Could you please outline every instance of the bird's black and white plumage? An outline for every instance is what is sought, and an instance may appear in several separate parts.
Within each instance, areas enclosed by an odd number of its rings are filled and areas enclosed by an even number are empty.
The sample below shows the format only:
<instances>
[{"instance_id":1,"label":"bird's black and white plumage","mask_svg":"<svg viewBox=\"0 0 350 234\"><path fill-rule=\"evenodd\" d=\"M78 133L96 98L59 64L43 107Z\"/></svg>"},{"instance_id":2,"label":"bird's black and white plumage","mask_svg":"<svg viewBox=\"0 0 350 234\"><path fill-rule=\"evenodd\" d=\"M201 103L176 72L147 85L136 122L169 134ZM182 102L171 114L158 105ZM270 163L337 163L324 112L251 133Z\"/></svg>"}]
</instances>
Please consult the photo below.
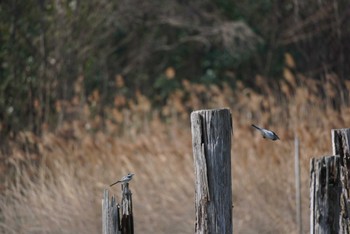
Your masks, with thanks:
<instances>
[{"instance_id":1,"label":"bird's black and white plumage","mask_svg":"<svg viewBox=\"0 0 350 234\"><path fill-rule=\"evenodd\" d=\"M111 186L112 186L118 183L124 183L124 184L129 182L132 178L134 174L133 173L129 173L125 176L120 180L119 180L116 182L110 185Z\"/></svg>"},{"instance_id":2,"label":"bird's black and white plumage","mask_svg":"<svg viewBox=\"0 0 350 234\"><path fill-rule=\"evenodd\" d=\"M260 131L263 137L264 138L269 139L274 141L276 140L280 140L276 133L273 132L273 131L262 128L259 127L253 124L252 123L252 127L253 127Z\"/></svg>"}]
</instances>

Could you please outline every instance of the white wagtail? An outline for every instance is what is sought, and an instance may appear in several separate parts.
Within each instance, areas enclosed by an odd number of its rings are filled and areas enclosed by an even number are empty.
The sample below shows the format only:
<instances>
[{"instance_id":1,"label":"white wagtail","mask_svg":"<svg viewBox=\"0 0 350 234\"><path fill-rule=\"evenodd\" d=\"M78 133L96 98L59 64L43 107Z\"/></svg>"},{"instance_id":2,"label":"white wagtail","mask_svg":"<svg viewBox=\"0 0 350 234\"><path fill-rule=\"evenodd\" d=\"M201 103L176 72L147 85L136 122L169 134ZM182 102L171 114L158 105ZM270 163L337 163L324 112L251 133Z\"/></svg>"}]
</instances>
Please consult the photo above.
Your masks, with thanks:
<instances>
[{"instance_id":1,"label":"white wagtail","mask_svg":"<svg viewBox=\"0 0 350 234\"><path fill-rule=\"evenodd\" d=\"M273 131L262 128L259 127L253 124L252 123L252 127L253 127L260 131L263 137L264 138L269 139L274 141L276 140L280 140L276 133L273 132Z\"/></svg>"},{"instance_id":2,"label":"white wagtail","mask_svg":"<svg viewBox=\"0 0 350 234\"><path fill-rule=\"evenodd\" d=\"M134 174L133 173L129 173L125 176L120 180L119 180L116 182L110 185L110 187L118 183L124 183L124 184L129 182L132 178Z\"/></svg>"}]
</instances>

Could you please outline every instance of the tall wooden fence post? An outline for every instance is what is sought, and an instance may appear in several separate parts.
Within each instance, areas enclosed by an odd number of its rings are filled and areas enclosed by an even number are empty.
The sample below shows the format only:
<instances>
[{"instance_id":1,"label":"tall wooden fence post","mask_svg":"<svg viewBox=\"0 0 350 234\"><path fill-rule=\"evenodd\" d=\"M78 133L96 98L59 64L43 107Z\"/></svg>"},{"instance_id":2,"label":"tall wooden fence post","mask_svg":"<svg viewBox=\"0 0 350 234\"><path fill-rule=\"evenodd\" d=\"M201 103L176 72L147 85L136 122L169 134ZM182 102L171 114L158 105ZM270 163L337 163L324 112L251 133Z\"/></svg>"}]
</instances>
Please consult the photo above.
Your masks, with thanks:
<instances>
[{"instance_id":1,"label":"tall wooden fence post","mask_svg":"<svg viewBox=\"0 0 350 234\"><path fill-rule=\"evenodd\" d=\"M339 229L340 227L339 233L350 233L350 199L349 201L350 183L349 185L350 180L349 175L350 177L350 128L344 129L332 129L331 134L332 138L332 142L333 154L340 156L340 162L341 166L340 169L340 173L342 184L341 189L340 200Z\"/></svg>"},{"instance_id":2,"label":"tall wooden fence post","mask_svg":"<svg viewBox=\"0 0 350 234\"><path fill-rule=\"evenodd\" d=\"M339 216L340 208L339 204L341 183L340 176L340 160L339 156L327 156L317 159L315 158L311 159L311 174L310 197L311 204L310 219L310 234L324 234L339 233Z\"/></svg>"},{"instance_id":3,"label":"tall wooden fence post","mask_svg":"<svg viewBox=\"0 0 350 234\"><path fill-rule=\"evenodd\" d=\"M130 190L129 189L129 184L127 183L123 184L122 185L122 190L123 192L121 206L122 217L121 228L121 233L124 234L133 234L134 232L133 215L132 198L132 194Z\"/></svg>"},{"instance_id":4,"label":"tall wooden fence post","mask_svg":"<svg viewBox=\"0 0 350 234\"><path fill-rule=\"evenodd\" d=\"M105 234L120 234L119 217L119 208L118 204L117 204L114 196L110 197L112 198L110 199L108 190L106 188L104 191L102 203L102 233Z\"/></svg>"},{"instance_id":5,"label":"tall wooden fence post","mask_svg":"<svg viewBox=\"0 0 350 234\"><path fill-rule=\"evenodd\" d=\"M310 232L311 234L318 233L335 233L350 234L350 213L349 190L350 148L350 129L336 129L332 131L332 143L334 156L330 156L311 160L311 173L310 196L311 201Z\"/></svg>"},{"instance_id":6,"label":"tall wooden fence post","mask_svg":"<svg viewBox=\"0 0 350 234\"><path fill-rule=\"evenodd\" d=\"M102 234L134 234L133 214L132 205L132 194L129 188L129 183L121 183L122 191L122 197L121 206L117 203L115 198L113 195L110 199L108 190L106 188L104 191L102 203ZM121 222L120 219L120 210L121 212Z\"/></svg>"},{"instance_id":7,"label":"tall wooden fence post","mask_svg":"<svg viewBox=\"0 0 350 234\"><path fill-rule=\"evenodd\" d=\"M229 109L214 109L212 110L203 110L192 112L191 117L192 140L195 172L195 208L196 214L195 233L200 234L212 233L229 234L233 232L232 207L231 163L231 145L232 123L231 113Z\"/></svg>"}]
</instances>

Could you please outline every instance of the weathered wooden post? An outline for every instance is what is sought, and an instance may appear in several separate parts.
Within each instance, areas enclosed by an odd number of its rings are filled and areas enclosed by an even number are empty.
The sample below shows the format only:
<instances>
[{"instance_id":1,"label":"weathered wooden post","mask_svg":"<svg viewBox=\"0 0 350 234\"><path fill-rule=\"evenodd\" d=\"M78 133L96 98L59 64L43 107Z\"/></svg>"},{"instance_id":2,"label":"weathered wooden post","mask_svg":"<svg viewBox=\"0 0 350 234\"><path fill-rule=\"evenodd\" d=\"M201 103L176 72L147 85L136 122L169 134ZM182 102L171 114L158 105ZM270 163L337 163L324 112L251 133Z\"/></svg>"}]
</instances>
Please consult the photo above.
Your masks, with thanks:
<instances>
[{"instance_id":1,"label":"weathered wooden post","mask_svg":"<svg viewBox=\"0 0 350 234\"><path fill-rule=\"evenodd\" d=\"M349 127L344 129L332 129L331 133L332 141L332 146L333 154L335 155L339 155L341 158L341 163L349 168L350 158L350 131Z\"/></svg>"},{"instance_id":2,"label":"weathered wooden post","mask_svg":"<svg viewBox=\"0 0 350 234\"><path fill-rule=\"evenodd\" d=\"M310 233L350 233L350 218L349 187L350 152L349 143L350 129L337 129L332 131L332 143L334 156L329 156L318 159L311 159L311 176L310 193L311 205L310 228Z\"/></svg>"},{"instance_id":3,"label":"weathered wooden post","mask_svg":"<svg viewBox=\"0 0 350 234\"><path fill-rule=\"evenodd\" d=\"M350 177L350 128L344 129L332 129L331 134L332 138L332 142L333 154L340 156L340 172L341 180L342 184L340 194L340 204L339 223L340 233L350 233L350 202L349 198L350 186L349 182L350 180L349 175Z\"/></svg>"},{"instance_id":4,"label":"weathered wooden post","mask_svg":"<svg viewBox=\"0 0 350 234\"><path fill-rule=\"evenodd\" d=\"M130 190L129 189L129 184L127 183L123 184L122 185L122 190L123 192L121 206L122 217L121 228L121 233L124 234L133 234L134 232L133 218L132 201L132 194Z\"/></svg>"},{"instance_id":5,"label":"weathered wooden post","mask_svg":"<svg viewBox=\"0 0 350 234\"><path fill-rule=\"evenodd\" d=\"M102 203L102 234L133 234L134 232L133 218L132 203L132 194L129 188L129 183L122 183L122 193L121 210L121 214L122 218L120 223L120 207L116 200L114 196L112 196L110 201L109 192L105 188Z\"/></svg>"},{"instance_id":6,"label":"weathered wooden post","mask_svg":"<svg viewBox=\"0 0 350 234\"><path fill-rule=\"evenodd\" d=\"M120 220L119 219L119 205L117 204L114 196L113 195L110 201L109 194L109 193L107 189L105 189L104 192L102 203L102 233L105 234L120 234L119 227Z\"/></svg>"},{"instance_id":7,"label":"weathered wooden post","mask_svg":"<svg viewBox=\"0 0 350 234\"><path fill-rule=\"evenodd\" d=\"M340 173L340 160L339 156L327 156L319 159L313 158L310 163L311 171L310 199L311 203L310 224L310 233L313 234L339 233L339 217L340 207L339 203L341 186Z\"/></svg>"},{"instance_id":8,"label":"weathered wooden post","mask_svg":"<svg viewBox=\"0 0 350 234\"><path fill-rule=\"evenodd\" d=\"M229 109L215 109L211 110L203 110L192 112L191 116L192 134L192 139L195 173L195 210L196 214L195 229L195 233L200 234L214 233L229 234L233 232L232 217L232 196L231 173L231 145L232 123L231 113Z\"/></svg>"}]
</instances>

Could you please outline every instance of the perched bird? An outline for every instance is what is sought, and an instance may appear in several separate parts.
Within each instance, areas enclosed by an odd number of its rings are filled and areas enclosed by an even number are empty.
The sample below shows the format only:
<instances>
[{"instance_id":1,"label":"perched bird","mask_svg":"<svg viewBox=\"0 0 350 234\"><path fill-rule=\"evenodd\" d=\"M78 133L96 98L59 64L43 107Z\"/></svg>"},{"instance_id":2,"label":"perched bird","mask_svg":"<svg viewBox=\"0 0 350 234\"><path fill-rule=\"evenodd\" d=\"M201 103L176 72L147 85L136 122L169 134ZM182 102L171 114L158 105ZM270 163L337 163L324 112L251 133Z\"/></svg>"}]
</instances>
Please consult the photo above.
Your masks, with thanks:
<instances>
[{"instance_id":1,"label":"perched bird","mask_svg":"<svg viewBox=\"0 0 350 234\"><path fill-rule=\"evenodd\" d=\"M273 131L262 128L259 127L253 124L252 123L252 127L253 127L260 131L263 137L264 138L269 139L274 141L276 140L280 140L276 133L273 132Z\"/></svg>"},{"instance_id":2,"label":"perched bird","mask_svg":"<svg viewBox=\"0 0 350 234\"><path fill-rule=\"evenodd\" d=\"M116 182L110 185L110 187L118 183L124 183L124 184L129 182L132 178L134 174L133 173L129 173L125 176L120 180L119 180Z\"/></svg>"}]
</instances>

